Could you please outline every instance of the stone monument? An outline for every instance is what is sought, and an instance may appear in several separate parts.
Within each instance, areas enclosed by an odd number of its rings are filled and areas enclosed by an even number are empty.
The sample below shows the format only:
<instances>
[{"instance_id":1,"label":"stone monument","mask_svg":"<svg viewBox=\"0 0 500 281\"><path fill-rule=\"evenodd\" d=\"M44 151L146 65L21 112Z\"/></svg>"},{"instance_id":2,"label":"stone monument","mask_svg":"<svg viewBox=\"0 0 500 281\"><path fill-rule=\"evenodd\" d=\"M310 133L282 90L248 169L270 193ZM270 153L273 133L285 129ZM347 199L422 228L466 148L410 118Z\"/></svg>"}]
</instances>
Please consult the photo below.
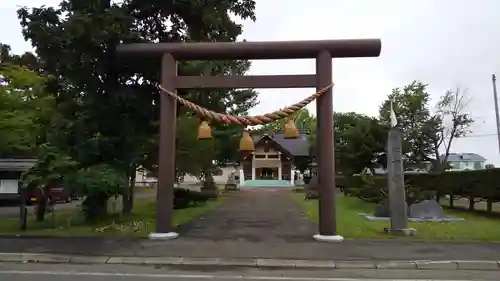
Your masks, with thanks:
<instances>
[{"instance_id":1,"label":"stone monument","mask_svg":"<svg viewBox=\"0 0 500 281\"><path fill-rule=\"evenodd\" d=\"M408 226L406 195L404 184L404 173L402 157L402 132L396 128L397 121L393 107L392 100L390 106L390 111L391 127L388 134L387 151L388 186L390 215L390 229L386 229L386 231L394 234L413 235L415 229L409 229Z\"/></svg>"},{"instance_id":2,"label":"stone monument","mask_svg":"<svg viewBox=\"0 0 500 281\"><path fill-rule=\"evenodd\" d=\"M317 168L318 164L314 161L309 164L310 174L310 178L308 182L305 186L305 199L317 199L318 197L318 185Z\"/></svg>"},{"instance_id":3,"label":"stone monument","mask_svg":"<svg viewBox=\"0 0 500 281\"><path fill-rule=\"evenodd\" d=\"M107 200L106 205L106 210L107 214L112 215L114 215L121 214L123 210L123 196L121 195L114 195L116 196L112 196Z\"/></svg>"},{"instance_id":4,"label":"stone monument","mask_svg":"<svg viewBox=\"0 0 500 281\"><path fill-rule=\"evenodd\" d=\"M304 186L304 182L303 175L304 174L298 173L297 178L297 180L295 180L294 184L296 187L300 187Z\"/></svg>"},{"instance_id":5,"label":"stone monument","mask_svg":"<svg viewBox=\"0 0 500 281\"><path fill-rule=\"evenodd\" d=\"M204 180L201 187L200 191L204 194L210 198L217 198L219 194L219 191L217 186L211 174L208 174Z\"/></svg>"},{"instance_id":6,"label":"stone monument","mask_svg":"<svg viewBox=\"0 0 500 281\"><path fill-rule=\"evenodd\" d=\"M313 174L310 180L306 186L305 191L305 199L317 199L318 197L318 179L317 175Z\"/></svg>"},{"instance_id":7,"label":"stone monument","mask_svg":"<svg viewBox=\"0 0 500 281\"><path fill-rule=\"evenodd\" d=\"M414 218L434 218L432 219L440 218L444 218L445 216L444 211L441 205L434 200L425 200L421 202L414 204L411 205L408 212L409 213L409 217Z\"/></svg>"},{"instance_id":8,"label":"stone monument","mask_svg":"<svg viewBox=\"0 0 500 281\"><path fill-rule=\"evenodd\" d=\"M225 191L231 191L238 190L238 185L236 181L236 178L235 171L232 171L228 176L227 183L226 181L225 187Z\"/></svg>"}]
</instances>

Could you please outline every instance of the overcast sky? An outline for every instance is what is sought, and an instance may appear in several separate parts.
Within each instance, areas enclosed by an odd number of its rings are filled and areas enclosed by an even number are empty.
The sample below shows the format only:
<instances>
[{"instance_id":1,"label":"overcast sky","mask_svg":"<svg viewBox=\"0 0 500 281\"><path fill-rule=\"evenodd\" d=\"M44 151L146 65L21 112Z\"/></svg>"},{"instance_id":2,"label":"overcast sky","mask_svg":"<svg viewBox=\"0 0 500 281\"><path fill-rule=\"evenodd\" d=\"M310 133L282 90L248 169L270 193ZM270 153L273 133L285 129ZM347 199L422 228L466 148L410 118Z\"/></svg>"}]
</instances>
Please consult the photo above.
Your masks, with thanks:
<instances>
[{"instance_id":1,"label":"overcast sky","mask_svg":"<svg viewBox=\"0 0 500 281\"><path fill-rule=\"evenodd\" d=\"M293 1L289 0L257 0L257 22L244 22L244 38L251 41L374 38L382 38L382 55L378 58L344 59L334 61L334 110L339 111L353 111L374 116L378 114L378 107L394 87L401 87L416 79L430 84L429 90L435 99L447 90L459 87L465 89L472 100L468 109L476 120L473 135L455 141L451 151L459 153L472 152L480 154L496 165L500 166L492 91L491 75L496 72L500 73L500 15L500 0L488 0L324 0ZM23 40L15 12L18 5L36 6L57 4L59 0L3 0L0 4L0 42L11 45L15 53L31 50L30 44ZM251 113L256 114L274 110L302 99L312 93L312 89L278 89L272 90L261 90L260 103ZM251 74L299 74L314 73L315 68L313 60L257 61L253 63ZM315 104L309 107L314 110Z\"/></svg>"}]
</instances>

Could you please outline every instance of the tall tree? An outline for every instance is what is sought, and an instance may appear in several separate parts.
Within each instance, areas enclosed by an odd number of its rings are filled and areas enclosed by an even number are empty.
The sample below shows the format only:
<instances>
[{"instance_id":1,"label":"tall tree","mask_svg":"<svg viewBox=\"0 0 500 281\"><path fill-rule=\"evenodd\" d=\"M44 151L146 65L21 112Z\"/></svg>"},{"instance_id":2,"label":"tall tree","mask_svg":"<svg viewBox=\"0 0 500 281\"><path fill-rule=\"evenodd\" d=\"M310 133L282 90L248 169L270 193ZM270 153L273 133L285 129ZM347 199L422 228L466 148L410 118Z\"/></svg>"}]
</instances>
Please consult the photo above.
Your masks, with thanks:
<instances>
[{"instance_id":1,"label":"tall tree","mask_svg":"<svg viewBox=\"0 0 500 281\"><path fill-rule=\"evenodd\" d=\"M449 90L441 96L436 106L436 112L432 119L432 121L440 125L436 126L438 130L432 132L430 138L432 142L433 152L435 160L433 164L435 171L442 171L449 167L448 162L448 158L453 141L457 138L463 137L471 132L471 127L474 122L474 120L470 114L466 111L470 99L466 96L466 92L458 88L453 91Z\"/></svg>"},{"instance_id":2,"label":"tall tree","mask_svg":"<svg viewBox=\"0 0 500 281\"><path fill-rule=\"evenodd\" d=\"M178 173L183 174L189 174L202 179L212 168L214 157L214 140L197 140L197 131L196 129L199 123L198 119L185 114L179 117L177 126L176 167Z\"/></svg>"},{"instance_id":3,"label":"tall tree","mask_svg":"<svg viewBox=\"0 0 500 281\"><path fill-rule=\"evenodd\" d=\"M360 174L364 169L369 169L373 170L377 165L375 164L377 155L385 150L386 135L387 131L384 126L381 125L377 119L364 115L351 112L346 113L334 113L334 128L335 148L336 164L337 170L346 175Z\"/></svg>"},{"instance_id":4,"label":"tall tree","mask_svg":"<svg viewBox=\"0 0 500 281\"><path fill-rule=\"evenodd\" d=\"M311 114L307 108L303 108L305 109L300 110L288 118L281 119L275 122L266 125L261 129L276 132L284 129L286 123L291 119L295 122L296 128L304 130L311 131L316 124L316 117Z\"/></svg>"},{"instance_id":5,"label":"tall tree","mask_svg":"<svg viewBox=\"0 0 500 281\"><path fill-rule=\"evenodd\" d=\"M436 130L438 125L432 117L428 104L430 97L427 91L427 85L419 81L413 81L412 83L401 88L397 88L393 89L387 100L384 101L380 107L380 121L387 127L389 127L390 121L390 104L392 100L394 111L397 117L398 124L397 126L404 134L402 149L403 148L403 159L408 166L413 166L418 165L425 161L433 151L433 147L429 139L429 135ZM425 134L422 132L430 132Z\"/></svg>"},{"instance_id":6,"label":"tall tree","mask_svg":"<svg viewBox=\"0 0 500 281\"><path fill-rule=\"evenodd\" d=\"M468 101L462 90L448 91L441 96L434 110L431 110L429 103L429 94L427 90L428 85L415 81L401 89L395 88L387 100L383 102L380 108L380 118L387 127L389 123L389 111L391 99L398 122L398 128L404 133L403 148L404 157L409 167L423 167L419 164L431 163L433 171L443 171L448 167L447 160L452 143L455 139L466 135L470 132L470 128L474 121L468 112L466 112Z\"/></svg>"},{"instance_id":7,"label":"tall tree","mask_svg":"<svg viewBox=\"0 0 500 281\"><path fill-rule=\"evenodd\" d=\"M37 152L36 147L45 141L45 131L55 114L55 102L54 97L46 92L45 84L46 78L24 67L5 62L0 67L0 157L34 157Z\"/></svg>"},{"instance_id":8,"label":"tall tree","mask_svg":"<svg viewBox=\"0 0 500 281\"><path fill-rule=\"evenodd\" d=\"M8 63L16 65L23 66L31 70L40 70L40 63L38 59L34 54L30 52L26 52L21 55L13 54L11 51L11 46L9 45L0 43L0 63Z\"/></svg>"},{"instance_id":9,"label":"tall tree","mask_svg":"<svg viewBox=\"0 0 500 281\"><path fill-rule=\"evenodd\" d=\"M151 144L151 137L157 135L159 110L159 93L154 85L159 81L159 61L128 61L118 60L115 51L117 44L135 42L228 41L235 41L242 31L241 25L236 23L230 16L254 19L255 0L213 1L191 1L127 0L119 3L108 0L63 0L58 7L21 8L18 12L25 39L30 40L42 64L43 70L55 77L57 81L52 86L58 94L58 108L66 122L66 150L85 167L102 163L109 164L130 176L135 172L133 168L143 160L157 158L147 153L156 151L157 138ZM242 92L226 91L214 95L202 105L219 105L226 111L244 112L255 103L255 93L250 91ZM247 71L249 62L233 62L212 64L212 73L223 73L231 71ZM179 70L180 74L201 74L200 69L196 63L182 63ZM126 210L130 211L133 193L130 193ZM180 95L196 95L196 93L181 92Z\"/></svg>"}]
</instances>

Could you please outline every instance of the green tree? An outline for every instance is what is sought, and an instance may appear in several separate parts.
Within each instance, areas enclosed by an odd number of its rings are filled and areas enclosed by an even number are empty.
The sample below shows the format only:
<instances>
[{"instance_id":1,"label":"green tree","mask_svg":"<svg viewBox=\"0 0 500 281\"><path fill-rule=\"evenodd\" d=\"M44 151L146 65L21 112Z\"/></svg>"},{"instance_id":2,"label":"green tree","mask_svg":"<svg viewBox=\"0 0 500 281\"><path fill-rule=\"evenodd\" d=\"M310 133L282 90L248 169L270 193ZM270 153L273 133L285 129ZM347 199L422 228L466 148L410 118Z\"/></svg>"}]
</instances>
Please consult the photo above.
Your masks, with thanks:
<instances>
[{"instance_id":1,"label":"green tree","mask_svg":"<svg viewBox=\"0 0 500 281\"><path fill-rule=\"evenodd\" d=\"M297 128L300 129L310 131L314 129L315 130L316 121L316 117L311 114L307 108L303 108L288 118L284 118L272 123L264 125L262 128L264 130L271 131L275 132L283 130L285 126L289 119L293 119Z\"/></svg>"},{"instance_id":2,"label":"green tree","mask_svg":"<svg viewBox=\"0 0 500 281\"><path fill-rule=\"evenodd\" d=\"M83 194L87 195L82 203L82 210L87 220L99 219L107 215L106 209L108 200L110 197L118 195L125 195L128 190L128 184L127 179L122 172L111 166L106 164L100 164L84 168L82 168L75 172L70 174L72 177L67 177L66 182L73 187L74 192L79 195Z\"/></svg>"},{"instance_id":3,"label":"green tree","mask_svg":"<svg viewBox=\"0 0 500 281\"><path fill-rule=\"evenodd\" d=\"M387 137L387 131L385 127L381 125L377 119L364 115L351 112L347 113L334 113L334 120L335 155L337 171L349 176L361 173L366 169L374 170L377 156L385 150L385 145Z\"/></svg>"},{"instance_id":4,"label":"green tree","mask_svg":"<svg viewBox=\"0 0 500 281\"><path fill-rule=\"evenodd\" d=\"M427 162L431 162L433 171L442 171L448 168L447 160L453 140L465 136L470 132L470 128L474 121L470 114L466 112L467 105L469 101L460 89L453 91L449 90L440 97L433 111L429 103L429 94L426 89L428 85L415 81L401 89L395 88L387 100L383 102L380 108L380 118L385 125L388 126L390 117L390 101L393 100L393 106L397 119L398 123L397 127L404 133L403 148L404 157L407 163L411 167L418 167Z\"/></svg>"},{"instance_id":5,"label":"green tree","mask_svg":"<svg viewBox=\"0 0 500 281\"><path fill-rule=\"evenodd\" d=\"M438 124L436 131L431 131L430 139L432 143L434 159L428 159L432 161L435 171L443 171L449 167L448 158L453 141L457 138L467 136L471 131L471 127L474 122L474 120L470 114L466 111L470 99L467 98L464 91L458 88L455 91L449 90L441 96L436 106L436 112L431 120Z\"/></svg>"},{"instance_id":6,"label":"green tree","mask_svg":"<svg viewBox=\"0 0 500 281\"><path fill-rule=\"evenodd\" d=\"M429 137L438 130L439 120L433 119L428 105L430 97L427 91L427 85L417 81L413 81L412 83L401 88L397 88L393 89L387 100L384 101L380 107L380 121L387 127L389 127L390 121L390 106L391 100L398 121L397 128L403 132L404 136L402 145L403 151L403 158L408 167L413 167L422 164L432 154L433 150L432 144Z\"/></svg>"},{"instance_id":7,"label":"green tree","mask_svg":"<svg viewBox=\"0 0 500 281\"><path fill-rule=\"evenodd\" d=\"M7 63L25 67L31 70L38 71L40 66L38 59L34 54L30 52L26 52L22 55L18 55L11 53L11 46L9 45L0 43L0 63Z\"/></svg>"},{"instance_id":8,"label":"green tree","mask_svg":"<svg viewBox=\"0 0 500 281\"><path fill-rule=\"evenodd\" d=\"M202 179L212 170L214 157L214 140L197 140L197 128L200 123L199 119L188 115L183 115L178 118L176 148L176 168L178 173L183 174L189 174Z\"/></svg>"},{"instance_id":9,"label":"green tree","mask_svg":"<svg viewBox=\"0 0 500 281\"><path fill-rule=\"evenodd\" d=\"M139 164L149 165L158 156L148 154L157 151L158 139L151 139L157 134L159 113L159 92L154 85L159 81L158 60L118 60L115 50L118 43L141 42L224 41L235 41L242 31L241 25L236 23L231 16L254 19L255 1L248 0L230 1L150 1L128 0L118 3L107 0L91 0L87 1L63 0L58 7L21 8L18 12L25 39L29 40L36 49L36 53L42 63L40 67L55 78L51 86L52 90L58 93L58 110L62 115L60 127L65 129L64 149L85 168L100 164L108 164L125 174L130 179L135 173L134 168ZM251 91L219 91L201 104L208 107L223 107L219 112L236 112L243 113L255 104L255 93ZM212 74L243 72L249 68L249 61L211 63ZM207 70L205 65L195 63L181 63L179 73L197 75ZM127 197L126 212L132 210L133 188L132 184ZM195 91L179 93L190 98L197 95ZM229 158L220 154L219 159ZM220 131L229 131L224 126Z\"/></svg>"},{"instance_id":10,"label":"green tree","mask_svg":"<svg viewBox=\"0 0 500 281\"><path fill-rule=\"evenodd\" d=\"M44 141L44 130L50 123L55 113L55 100L53 96L46 93L45 83L46 78L21 66L5 62L0 67L0 157L32 157L37 154L36 147Z\"/></svg>"},{"instance_id":11,"label":"green tree","mask_svg":"<svg viewBox=\"0 0 500 281\"><path fill-rule=\"evenodd\" d=\"M49 196L51 188L65 181L65 177L74 172L77 168L78 163L58 149L47 144L42 144L39 149L37 162L33 167L22 175L22 179L24 188L39 189L41 196L37 203L36 216L37 221L43 221L45 216Z\"/></svg>"}]
</instances>

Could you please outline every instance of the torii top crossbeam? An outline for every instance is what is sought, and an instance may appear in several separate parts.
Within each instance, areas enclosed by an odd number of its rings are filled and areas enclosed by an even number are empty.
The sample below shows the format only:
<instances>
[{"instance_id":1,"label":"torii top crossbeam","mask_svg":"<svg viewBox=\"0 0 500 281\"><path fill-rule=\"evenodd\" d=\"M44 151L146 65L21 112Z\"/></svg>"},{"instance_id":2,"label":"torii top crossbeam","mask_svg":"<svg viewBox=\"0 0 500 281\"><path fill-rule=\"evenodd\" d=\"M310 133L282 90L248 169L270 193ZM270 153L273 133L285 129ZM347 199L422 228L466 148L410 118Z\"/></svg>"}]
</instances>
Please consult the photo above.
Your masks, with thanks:
<instances>
[{"instance_id":1,"label":"torii top crossbeam","mask_svg":"<svg viewBox=\"0 0 500 281\"><path fill-rule=\"evenodd\" d=\"M316 58L321 51L327 51L331 54L332 58L375 57L379 57L381 50L381 39L344 39L342 40L289 41L257 42L211 42L189 43L159 43L155 44L147 43L143 43L121 44L116 48L119 53L130 55L160 55L168 53L172 55L176 60L213 60L262 59L301 59Z\"/></svg>"}]
</instances>

